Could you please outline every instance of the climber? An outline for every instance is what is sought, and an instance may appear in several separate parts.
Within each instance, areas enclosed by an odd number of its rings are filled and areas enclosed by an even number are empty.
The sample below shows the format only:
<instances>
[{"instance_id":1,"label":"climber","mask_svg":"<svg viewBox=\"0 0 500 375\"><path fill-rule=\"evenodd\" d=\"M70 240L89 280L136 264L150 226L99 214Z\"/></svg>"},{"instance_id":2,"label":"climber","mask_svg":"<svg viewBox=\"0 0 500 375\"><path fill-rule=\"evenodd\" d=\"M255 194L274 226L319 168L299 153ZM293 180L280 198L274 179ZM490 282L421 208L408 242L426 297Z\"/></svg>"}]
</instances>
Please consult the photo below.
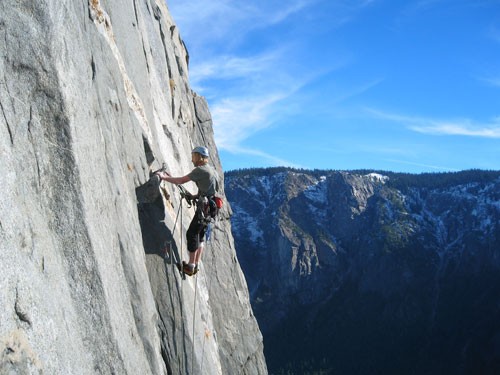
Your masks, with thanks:
<instances>
[{"instance_id":1,"label":"climber","mask_svg":"<svg viewBox=\"0 0 500 375\"><path fill-rule=\"evenodd\" d=\"M156 172L160 179L178 185L191 181L195 182L198 188L198 193L194 196L189 194L188 199L192 199L197 200L198 204L203 204L203 197L211 198L215 195L219 188L218 183L218 175L214 168L208 164L209 153L207 147L199 146L192 149L192 162L195 167L190 173L182 177L173 177L164 171ZM189 255L189 263L182 261L183 272L191 277L198 272L198 267L204 247L204 238L207 228L208 222L199 220L198 212L194 216L186 233L187 243L187 247Z\"/></svg>"}]
</instances>

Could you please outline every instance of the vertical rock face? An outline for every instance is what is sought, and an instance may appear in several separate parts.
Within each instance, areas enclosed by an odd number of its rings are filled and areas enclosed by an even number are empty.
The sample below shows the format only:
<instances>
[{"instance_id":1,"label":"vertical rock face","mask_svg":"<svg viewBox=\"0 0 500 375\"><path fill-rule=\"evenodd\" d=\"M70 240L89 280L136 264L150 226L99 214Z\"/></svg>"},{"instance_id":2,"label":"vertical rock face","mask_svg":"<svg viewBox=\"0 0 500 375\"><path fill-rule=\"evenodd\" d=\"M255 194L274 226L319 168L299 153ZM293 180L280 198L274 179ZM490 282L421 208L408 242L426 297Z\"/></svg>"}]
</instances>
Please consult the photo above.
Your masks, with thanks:
<instances>
[{"instance_id":1,"label":"vertical rock face","mask_svg":"<svg viewBox=\"0 0 500 375\"><path fill-rule=\"evenodd\" d=\"M222 173L213 137L211 120L206 101L189 90L187 52L163 0L44 0L40 1L4 0L0 4L0 255L0 373L81 374L258 374L267 372L262 349L262 339L249 304L247 287L235 255L226 206L213 229L198 276L185 280L161 255L167 245L181 253L186 251L181 240L192 215L173 185L164 186L162 196L153 181L148 182L151 171L166 163L167 171L174 176L186 175L192 168L190 151L194 145L205 144L211 151L211 163Z\"/></svg>"}]
</instances>

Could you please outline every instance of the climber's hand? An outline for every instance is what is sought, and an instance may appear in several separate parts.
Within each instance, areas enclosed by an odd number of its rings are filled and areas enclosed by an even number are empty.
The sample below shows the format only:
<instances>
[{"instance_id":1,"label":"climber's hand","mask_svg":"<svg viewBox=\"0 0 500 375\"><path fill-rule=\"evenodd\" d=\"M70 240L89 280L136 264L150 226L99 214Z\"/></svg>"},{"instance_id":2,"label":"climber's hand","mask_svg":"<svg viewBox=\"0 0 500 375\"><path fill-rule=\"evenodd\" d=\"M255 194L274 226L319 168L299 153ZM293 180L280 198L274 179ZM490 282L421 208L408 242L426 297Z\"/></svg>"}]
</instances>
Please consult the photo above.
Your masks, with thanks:
<instances>
[{"instance_id":1,"label":"climber's hand","mask_svg":"<svg viewBox=\"0 0 500 375\"><path fill-rule=\"evenodd\" d=\"M157 171L159 172L155 172L157 173L155 174L159 176L161 180L163 180L170 176L167 172L163 171Z\"/></svg>"}]
</instances>

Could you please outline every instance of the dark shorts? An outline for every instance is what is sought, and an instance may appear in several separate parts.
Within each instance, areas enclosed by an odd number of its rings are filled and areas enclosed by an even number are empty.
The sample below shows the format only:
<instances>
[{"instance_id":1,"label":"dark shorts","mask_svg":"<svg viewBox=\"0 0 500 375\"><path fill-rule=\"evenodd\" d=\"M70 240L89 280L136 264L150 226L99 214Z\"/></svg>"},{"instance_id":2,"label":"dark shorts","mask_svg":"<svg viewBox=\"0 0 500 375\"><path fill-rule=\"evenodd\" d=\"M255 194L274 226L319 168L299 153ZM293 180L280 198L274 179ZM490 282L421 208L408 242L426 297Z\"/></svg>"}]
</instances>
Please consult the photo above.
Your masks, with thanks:
<instances>
[{"instance_id":1,"label":"dark shorts","mask_svg":"<svg viewBox=\"0 0 500 375\"><path fill-rule=\"evenodd\" d=\"M187 243L187 248L189 252L195 252L203 241L207 227L205 224L199 222L198 215L195 214L188 229L186 233Z\"/></svg>"}]
</instances>

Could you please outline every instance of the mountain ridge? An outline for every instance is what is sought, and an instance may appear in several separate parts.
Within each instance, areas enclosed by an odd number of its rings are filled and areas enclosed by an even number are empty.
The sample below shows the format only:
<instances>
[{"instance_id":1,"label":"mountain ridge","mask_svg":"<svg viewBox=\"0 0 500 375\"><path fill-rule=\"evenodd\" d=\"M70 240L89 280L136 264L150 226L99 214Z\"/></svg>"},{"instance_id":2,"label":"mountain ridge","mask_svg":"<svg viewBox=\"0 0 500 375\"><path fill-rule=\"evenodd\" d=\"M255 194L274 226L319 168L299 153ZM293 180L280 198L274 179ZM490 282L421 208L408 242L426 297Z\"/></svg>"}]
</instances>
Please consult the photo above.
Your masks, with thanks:
<instances>
[{"instance_id":1,"label":"mountain ridge","mask_svg":"<svg viewBox=\"0 0 500 375\"><path fill-rule=\"evenodd\" d=\"M490 374L499 368L500 351L495 343L500 339L500 328L495 319L500 316L495 300L500 293L498 271L500 267L500 171L467 171L452 173L417 175L365 171L361 174L343 171L307 171L285 169L230 172L226 174L226 193L233 209L233 230L237 252L249 285L252 304L264 336L266 356L271 373L299 368L302 364L314 362L324 366L315 369L349 374L376 373L442 373L445 369L455 373L473 373L475 368ZM454 329L456 342L447 342L441 335ZM487 354L483 357L468 342L472 342ZM386 361L391 352L399 353L394 360ZM459 299L460 291L467 297L466 302ZM452 316L455 310L460 311L462 318ZM354 360L362 353L366 361Z\"/></svg>"}]
</instances>

